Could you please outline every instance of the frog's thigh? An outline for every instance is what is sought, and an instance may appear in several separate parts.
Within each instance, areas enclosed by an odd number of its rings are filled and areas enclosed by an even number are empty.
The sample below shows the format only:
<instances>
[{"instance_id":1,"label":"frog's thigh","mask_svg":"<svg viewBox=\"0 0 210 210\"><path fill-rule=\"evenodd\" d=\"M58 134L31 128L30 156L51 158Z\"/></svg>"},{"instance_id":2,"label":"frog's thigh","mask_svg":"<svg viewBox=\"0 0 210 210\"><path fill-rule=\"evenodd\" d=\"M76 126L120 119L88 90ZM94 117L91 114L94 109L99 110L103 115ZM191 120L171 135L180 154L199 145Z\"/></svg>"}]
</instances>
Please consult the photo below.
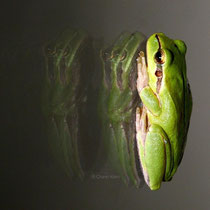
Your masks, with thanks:
<instances>
[{"instance_id":1,"label":"frog's thigh","mask_svg":"<svg viewBox=\"0 0 210 210\"><path fill-rule=\"evenodd\" d=\"M151 188L157 189L160 187L161 183L163 180L167 180L167 176L168 178L170 174L171 164L170 166L171 160L171 154L169 141L166 134L160 125L152 124L149 129L149 131L146 137L145 148L145 154L144 159L145 157L145 163L149 177L149 184Z\"/></svg>"}]
</instances>

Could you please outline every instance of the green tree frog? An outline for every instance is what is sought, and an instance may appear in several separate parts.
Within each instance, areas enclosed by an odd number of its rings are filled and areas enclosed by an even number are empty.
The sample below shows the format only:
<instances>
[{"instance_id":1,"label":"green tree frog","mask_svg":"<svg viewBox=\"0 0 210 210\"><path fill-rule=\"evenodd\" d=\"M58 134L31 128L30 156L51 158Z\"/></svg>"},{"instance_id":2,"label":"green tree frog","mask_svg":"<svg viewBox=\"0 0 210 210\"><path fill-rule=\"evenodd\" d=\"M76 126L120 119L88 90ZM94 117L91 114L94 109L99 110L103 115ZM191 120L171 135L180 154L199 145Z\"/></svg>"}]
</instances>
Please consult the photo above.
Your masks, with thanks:
<instances>
[{"instance_id":1,"label":"green tree frog","mask_svg":"<svg viewBox=\"0 0 210 210\"><path fill-rule=\"evenodd\" d=\"M84 174L83 168L81 162L81 154L79 151L79 147L81 143L81 134L82 114L86 108L87 91L92 70L92 65L90 64L92 60L92 54L90 50L92 45L88 34L82 30L73 30L67 29L54 40L50 41L44 48L45 65L46 75L43 94L43 110L47 120L49 141L53 154L63 167L68 175L76 177L83 178Z\"/></svg>"},{"instance_id":2,"label":"green tree frog","mask_svg":"<svg viewBox=\"0 0 210 210\"><path fill-rule=\"evenodd\" d=\"M104 142L106 142L105 146L111 163L119 173L126 184L130 181L136 186L139 186L139 182L140 182L136 168L135 151L135 116L136 108L140 101L136 87L137 72L135 64L141 44L144 43L145 36L139 32L131 33L123 32L112 45L103 50L101 55L103 67L103 74L102 87L100 92L99 109L99 113L102 123L102 130Z\"/></svg>"},{"instance_id":3,"label":"green tree frog","mask_svg":"<svg viewBox=\"0 0 210 210\"><path fill-rule=\"evenodd\" d=\"M137 83L138 92L142 102L142 106L136 109L136 135L138 152L145 181L152 191L160 188L162 181L170 181L177 169L177 168L181 161L183 154L186 141L189 124L192 108L192 97L186 74L186 61L185 63L186 46L184 42L180 40L173 40L169 38L162 33L155 33L147 41L146 47L147 59L142 51L139 54L137 61L138 76Z\"/></svg>"}]
</instances>

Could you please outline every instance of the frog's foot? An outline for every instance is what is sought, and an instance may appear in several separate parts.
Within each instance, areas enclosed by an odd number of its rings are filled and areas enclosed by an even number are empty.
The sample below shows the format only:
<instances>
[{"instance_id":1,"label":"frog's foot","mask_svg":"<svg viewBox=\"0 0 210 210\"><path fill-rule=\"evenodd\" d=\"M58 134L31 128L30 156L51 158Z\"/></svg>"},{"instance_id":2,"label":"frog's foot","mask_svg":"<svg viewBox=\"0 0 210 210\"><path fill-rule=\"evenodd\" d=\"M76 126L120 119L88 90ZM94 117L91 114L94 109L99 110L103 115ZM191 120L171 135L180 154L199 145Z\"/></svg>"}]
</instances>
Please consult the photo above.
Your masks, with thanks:
<instances>
[{"instance_id":1,"label":"frog's foot","mask_svg":"<svg viewBox=\"0 0 210 210\"><path fill-rule=\"evenodd\" d=\"M162 128L159 125L153 124L149 127L149 130L146 136L146 139L144 144L140 143L139 153L143 170L144 177L147 184L150 188L152 190L156 190L160 188L161 184L161 182L166 180L166 181L170 179L170 174L172 166L171 163L172 162L171 153L170 143L166 134ZM141 139L137 139L137 141L141 141Z\"/></svg>"},{"instance_id":2,"label":"frog's foot","mask_svg":"<svg viewBox=\"0 0 210 210\"><path fill-rule=\"evenodd\" d=\"M145 56L143 51L140 51L139 56L137 59L137 68L138 72L137 85L137 89L140 95L141 90L148 85L148 76L146 62Z\"/></svg>"}]
</instances>

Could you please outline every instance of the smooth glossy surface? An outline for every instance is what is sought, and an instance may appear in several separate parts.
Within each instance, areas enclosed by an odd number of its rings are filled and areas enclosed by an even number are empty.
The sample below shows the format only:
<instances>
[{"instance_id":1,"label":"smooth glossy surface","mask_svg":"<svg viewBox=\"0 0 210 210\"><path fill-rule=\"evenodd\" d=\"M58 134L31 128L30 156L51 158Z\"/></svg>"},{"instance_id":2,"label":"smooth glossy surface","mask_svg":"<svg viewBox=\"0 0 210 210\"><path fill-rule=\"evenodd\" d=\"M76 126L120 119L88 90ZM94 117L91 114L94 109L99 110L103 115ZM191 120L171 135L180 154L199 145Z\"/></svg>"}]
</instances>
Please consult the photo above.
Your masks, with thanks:
<instances>
[{"instance_id":1,"label":"smooth glossy surface","mask_svg":"<svg viewBox=\"0 0 210 210\"><path fill-rule=\"evenodd\" d=\"M137 73L135 63L138 51L145 37L141 33L138 32L134 33L122 33L113 44L112 46L102 51L103 73L103 80L100 94L99 111L101 118L105 145L106 145L110 162L117 170L126 184L130 181L136 186L139 186L139 176L136 168L135 145L135 110L140 101L137 91L136 86Z\"/></svg>"}]
</instances>

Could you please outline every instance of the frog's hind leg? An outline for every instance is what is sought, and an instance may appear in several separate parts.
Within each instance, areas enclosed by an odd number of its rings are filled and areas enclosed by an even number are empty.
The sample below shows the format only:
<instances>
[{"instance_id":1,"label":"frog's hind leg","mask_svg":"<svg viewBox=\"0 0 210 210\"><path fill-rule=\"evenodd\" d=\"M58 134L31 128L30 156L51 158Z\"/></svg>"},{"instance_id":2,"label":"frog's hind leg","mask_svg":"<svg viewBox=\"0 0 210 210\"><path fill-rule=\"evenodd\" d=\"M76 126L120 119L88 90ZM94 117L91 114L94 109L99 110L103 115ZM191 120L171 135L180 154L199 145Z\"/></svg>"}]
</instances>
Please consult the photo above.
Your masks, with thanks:
<instances>
[{"instance_id":1,"label":"frog's hind leg","mask_svg":"<svg viewBox=\"0 0 210 210\"><path fill-rule=\"evenodd\" d=\"M172 168L171 164L172 160L171 155L171 150L170 143L168 139L167 135L164 131L159 125L153 124L151 125L150 125L148 133L147 133L145 142L144 147L144 159L145 163L144 164L146 168L146 175L148 178L147 183L152 190L154 190L159 189L162 181L166 181L170 179L171 168Z\"/></svg>"}]
</instances>

